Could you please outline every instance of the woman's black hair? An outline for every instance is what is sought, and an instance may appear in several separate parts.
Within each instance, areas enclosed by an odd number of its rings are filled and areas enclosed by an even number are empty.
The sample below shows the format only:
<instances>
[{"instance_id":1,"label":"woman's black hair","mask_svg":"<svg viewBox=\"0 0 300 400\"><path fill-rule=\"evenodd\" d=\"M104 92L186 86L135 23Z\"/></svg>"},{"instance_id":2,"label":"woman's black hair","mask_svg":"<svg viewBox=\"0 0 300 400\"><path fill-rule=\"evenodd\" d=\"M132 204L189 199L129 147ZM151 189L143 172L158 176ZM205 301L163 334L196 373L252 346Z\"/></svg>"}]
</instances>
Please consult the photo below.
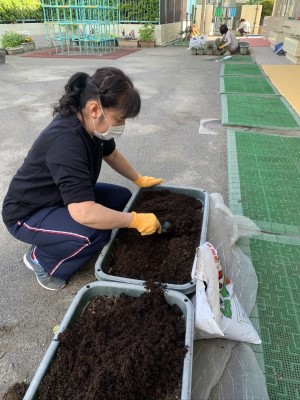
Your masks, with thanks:
<instances>
[{"instance_id":1,"label":"woman's black hair","mask_svg":"<svg viewBox=\"0 0 300 400\"><path fill-rule=\"evenodd\" d=\"M226 34L228 30L228 29L227 25L224 24L220 26L219 30L221 34Z\"/></svg>"},{"instance_id":2,"label":"woman's black hair","mask_svg":"<svg viewBox=\"0 0 300 400\"><path fill-rule=\"evenodd\" d=\"M82 72L78 72L71 76L65 87L65 92L60 99L58 104L54 105L54 115L58 114L65 117L81 111L89 100L95 99L99 99L103 108L112 108L120 111L120 117L124 119L134 117L139 113L141 105L141 99L130 78L122 71L116 68L110 67L99 68L92 77Z\"/></svg>"}]
</instances>

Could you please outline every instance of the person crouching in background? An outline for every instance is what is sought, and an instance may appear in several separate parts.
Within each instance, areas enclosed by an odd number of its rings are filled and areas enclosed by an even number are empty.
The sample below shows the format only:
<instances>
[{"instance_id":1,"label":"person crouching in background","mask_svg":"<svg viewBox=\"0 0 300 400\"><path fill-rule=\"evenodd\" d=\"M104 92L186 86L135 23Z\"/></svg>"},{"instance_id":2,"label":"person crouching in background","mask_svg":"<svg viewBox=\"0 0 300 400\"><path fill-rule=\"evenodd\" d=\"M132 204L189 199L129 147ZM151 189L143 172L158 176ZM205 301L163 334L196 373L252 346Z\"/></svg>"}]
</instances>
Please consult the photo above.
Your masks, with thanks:
<instances>
[{"instance_id":1,"label":"person crouching in background","mask_svg":"<svg viewBox=\"0 0 300 400\"><path fill-rule=\"evenodd\" d=\"M222 36L222 41L223 45L219 46L219 50L221 50L223 54L228 55L232 55L230 54L235 53L238 47L238 43L236 38L234 34L230 31L228 29L227 25L224 24L220 26L219 30Z\"/></svg>"}]
</instances>

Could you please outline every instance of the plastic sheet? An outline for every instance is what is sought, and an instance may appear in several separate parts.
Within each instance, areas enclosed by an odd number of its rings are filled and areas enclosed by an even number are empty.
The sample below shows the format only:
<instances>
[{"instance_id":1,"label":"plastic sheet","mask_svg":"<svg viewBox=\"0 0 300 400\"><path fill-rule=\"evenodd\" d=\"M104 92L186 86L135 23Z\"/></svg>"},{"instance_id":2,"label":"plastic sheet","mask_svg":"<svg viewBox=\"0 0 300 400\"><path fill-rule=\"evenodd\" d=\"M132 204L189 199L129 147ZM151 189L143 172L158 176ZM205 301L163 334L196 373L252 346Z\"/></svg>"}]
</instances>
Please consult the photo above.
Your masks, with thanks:
<instances>
[{"instance_id":1,"label":"plastic sheet","mask_svg":"<svg viewBox=\"0 0 300 400\"><path fill-rule=\"evenodd\" d=\"M264 376L257 361L254 353L248 344L220 338L220 339L208 339L194 341L194 353L192 387L192 393L191 400L265 400L269 399ZM207 240L216 248L223 268L234 284L235 292L248 316L255 304L257 288L257 277L251 261L238 247L237 243L240 238L251 237L260 233L259 229L252 221L245 217L233 215L225 204L221 195L213 192L210 196L210 207Z\"/></svg>"},{"instance_id":2,"label":"plastic sheet","mask_svg":"<svg viewBox=\"0 0 300 400\"><path fill-rule=\"evenodd\" d=\"M204 47L205 43L207 42L208 36L209 35L201 35L203 36L193 37L191 38L189 44L189 48L188 46L187 50L195 49L199 49L200 47Z\"/></svg>"}]
</instances>

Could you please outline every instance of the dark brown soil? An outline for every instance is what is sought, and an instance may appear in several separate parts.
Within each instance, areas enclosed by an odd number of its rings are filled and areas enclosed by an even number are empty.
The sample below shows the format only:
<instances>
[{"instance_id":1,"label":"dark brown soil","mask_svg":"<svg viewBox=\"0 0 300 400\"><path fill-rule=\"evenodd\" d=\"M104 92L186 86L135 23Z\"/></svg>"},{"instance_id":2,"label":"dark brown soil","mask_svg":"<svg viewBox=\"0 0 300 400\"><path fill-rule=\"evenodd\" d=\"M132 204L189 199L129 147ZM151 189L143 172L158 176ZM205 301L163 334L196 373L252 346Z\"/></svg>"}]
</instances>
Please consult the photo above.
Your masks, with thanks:
<instances>
[{"instance_id":1,"label":"dark brown soil","mask_svg":"<svg viewBox=\"0 0 300 400\"><path fill-rule=\"evenodd\" d=\"M136 298L121 294L119 298L113 297L98 296L93 299L83 314L72 327L59 335L60 344L56 359L40 385L39 394L39 400L140 400L179 399L183 367L183 361L187 350L185 344L185 320L179 307L175 305L170 306L166 303L162 288L152 286L152 289Z\"/></svg>"},{"instance_id":2,"label":"dark brown soil","mask_svg":"<svg viewBox=\"0 0 300 400\"><path fill-rule=\"evenodd\" d=\"M128 229L120 230L111 256L102 268L105 273L111 275L141 280L154 280L158 282L177 284L185 284L191 280L191 273L196 249L199 245L200 241L203 212L202 202L190 196L171 192L167 190L142 192L133 207L136 212L153 212L162 224L167 221L173 224L174 230L170 233L155 234L148 236L141 236L135 229Z\"/></svg>"},{"instance_id":3,"label":"dark brown soil","mask_svg":"<svg viewBox=\"0 0 300 400\"><path fill-rule=\"evenodd\" d=\"M28 388L29 384L23 383L15 383L8 389L2 398L2 400L21 400L23 399Z\"/></svg>"}]
</instances>

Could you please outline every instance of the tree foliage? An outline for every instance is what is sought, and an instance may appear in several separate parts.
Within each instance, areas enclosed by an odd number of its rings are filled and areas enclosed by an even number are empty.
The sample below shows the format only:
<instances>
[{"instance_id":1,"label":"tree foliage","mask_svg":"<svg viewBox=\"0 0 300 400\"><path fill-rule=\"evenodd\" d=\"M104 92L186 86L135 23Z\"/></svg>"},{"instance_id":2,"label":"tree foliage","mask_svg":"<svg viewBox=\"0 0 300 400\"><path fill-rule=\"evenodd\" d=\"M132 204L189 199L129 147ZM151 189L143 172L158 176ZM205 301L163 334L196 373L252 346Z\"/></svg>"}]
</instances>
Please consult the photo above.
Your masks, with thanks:
<instances>
[{"instance_id":1,"label":"tree foliage","mask_svg":"<svg viewBox=\"0 0 300 400\"><path fill-rule=\"evenodd\" d=\"M123 22L127 21L130 22L132 21L137 22L159 22L159 0L120 0L120 20Z\"/></svg>"},{"instance_id":2,"label":"tree foliage","mask_svg":"<svg viewBox=\"0 0 300 400\"><path fill-rule=\"evenodd\" d=\"M13 23L26 20L34 19L39 21L43 20L43 14L40 0L0 0L0 23Z\"/></svg>"},{"instance_id":3,"label":"tree foliage","mask_svg":"<svg viewBox=\"0 0 300 400\"><path fill-rule=\"evenodd\" d=\"M272 14L274 4L274 0L264 0L260 1L260 3L262 6L262 13L261 17L264 18L266 16L271 16Z\"/></svg>"}]
</instances>

